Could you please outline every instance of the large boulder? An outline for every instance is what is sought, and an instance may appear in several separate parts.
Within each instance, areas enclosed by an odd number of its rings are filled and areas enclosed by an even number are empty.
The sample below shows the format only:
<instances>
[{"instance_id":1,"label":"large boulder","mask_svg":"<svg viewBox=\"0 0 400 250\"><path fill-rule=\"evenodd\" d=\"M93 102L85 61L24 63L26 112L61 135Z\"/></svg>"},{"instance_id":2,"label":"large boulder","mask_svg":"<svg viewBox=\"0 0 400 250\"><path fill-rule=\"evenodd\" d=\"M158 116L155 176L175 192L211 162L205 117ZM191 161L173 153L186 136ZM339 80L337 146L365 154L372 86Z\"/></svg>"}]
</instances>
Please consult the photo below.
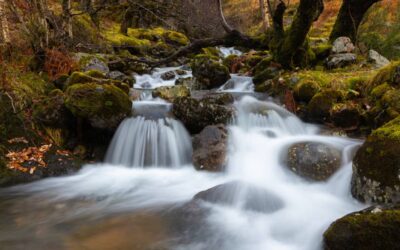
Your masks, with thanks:
<instances>
[{"instance_id":1,"label":"large boulder","mask_svg":"<svg viewBox=\"0 0 400 250\"><path fill-rule=\"evenodd\" d=\"M159 97L168 101L169 101L173 102L175 98L182 97L190 97L190 91L188 87L181 85L177 85L179 86L172 86L168 87L168 86L159 87L154 90L153 89L152 96L155 97Z\"/></svg>"},{"instance_id":2,"label":"large boulder","mask_svg":"<svg viewBox=\"0 0 400 250\"><path fill-rule=\"evenodd\" d=\"M294 89L294 96L298 101L309 102L313 97L315 95L321 90L321 88L318 82L313 80L309 80L305 79L306 80L302 80L297 83Z\"/></svg>"},{"instance_id":3,"label":"large boulder","mask_svg":"<svg viewBox=\"0 0 400 250\"><path fill-rule=\"evenodd\" d=\"M312 142L305 142L293 145L288 149L287 162L289 169L298 175L310 180L317 181L324 181L331 177L341 166L341 152L337 149L331 146L322 143Z\"/></svg>"},{"instance_id":4,"label":"large boulder","mask_svg":"<svg viewBox=\"0 0 400 250\"><path fill-rule=\"evenodd\" d=\"M284 204L280 198L261 187L238 181L233 181L223 184L222 184L196 194L194 198L196 200L201 200L212 203L225 205L232 206L240 206L240 208L253 211L265 213L271 213L283 208Z\"/></svg>"},{"instance_id":5,"label":"large boulder","mask_svg":"<svg viewBox=\"0 0 400 250\"><path fill-rule=\"evenodd\" d=\"M328 69L342 68L355 63L357 59L357 58L356 54L350 53L347 53L343 54L334 54L329 56L326 61L326 65Z\"/></svg>"},{"instance_id":6,"label":"large boulder","mask_svg":"<svg viewBox=\"0 0 400 250\"><path fill-rule=\"evenodd\" d=\"M400 235L400 205L395 205L393 206L386 206L382 207L378 206L374 206L361 211L350 214L334 222L324 234L324 250L367 250L400 249L399 243Z\"/></svg>"},{"instance_id":7,"label":"large boulder","mask_svg":"<svg viewBox=\"0 0 400 250\"><path fill-rule=\"evenodd\" d=\"M372 132L360 149L357 152L353 161L352 192L353 196L361 201L377 203L383 203L400 202L400 157L400 116L380 128Z\"/></svg>"},{"instance_id":8,"label":"large boulder","mask_svg":"<svg viewBox=\"0 0 400 250\"><path fill-rule=\"evenodd\" d=\"M199 170L216 171L222 171L226 164L227 144L228 134L227 130L224 125L213 125L205 127L200 134L196 135L193 139L193 155L192 157L194 166Z\"/></svg>"},{"instance_id":9,"label":"large boulder","mask_svg":"<svg viewBox=\"0 0 400 250\"><path fill-rule=\"evenodd\" d=\"M191 64L193 75L196 79L195 89L200 89L204 89L202 90L217 88L221 86L225 83L231 78L228 68L221 63L218 58L210 55L201 54L201 55L196 56L193 60Z\"/></svg>"},{"instance_id":10,"label":"large boulder","mask_svg":"<svg viewBox=\"0 0 400 250\"><path fill-rule=\"evenodd\" d=\"M213 97L207 97L199 100L191 97L179 97L174 100L173 107L173 112L176 117L183 122L183 123L190 132L194 134L201 132L206 126L211 125L222 124L226 124L233 118L234 114L234 109L226 104L226 100L233 100L233 98L227 98L227 93L222 95Z\"/></svg>"},{"instance_id":11,"label":"large boulder","mask_svg":"<svg viewBox=\"0 0 400 250\"><path fill-rule=\"evenodd\" d=\"M341 128L350 130L354 129L358 127L361 121L362 116L361 111L361 107L357 103L351 102L347 102L345 103L341 103L333 105L330 111L331 120L336 127L340 127Z\"/></svg>"},{"instance_id":12,"label":"large boulder","mask_svg":"<svg viewBox=\"0 0 400 250\"><path fill-rule=\"evenodd\" d=\"M132 110L132 104L128 95L118 88L112 85L105 84L101 85L94 83L88 83L84 84L76 84L68 88L66 92L65 106L71 111L74 116L88 120L94 128L104 129L108 129L112 130L116 128L122 120L130 114Z\"/></svg>"},{"instance_id":13,"label":"large boulder","mask_svg":"<svg viewBox=\"0 0 400 250\"><path fill-rule=\"evenodd\" d=\"M369 50L368 57L368 61L374 64L376 66L374 67L380 68L388 65L389 63L390 65L390 61L386 58L377 52L378 51L373 50Z\"/></svg>"},{"instance_id":14,"label":"large boulder","mask_svg":"<svg viewBox=\"0 0 400 250\"><path fill-rule=\"evenodd\" d=\"M332 51L333 54L352 53L354 52L355 48L355 47L350 38L348 37L339 37L333 42Z\"/></svg>"}]
</instances>

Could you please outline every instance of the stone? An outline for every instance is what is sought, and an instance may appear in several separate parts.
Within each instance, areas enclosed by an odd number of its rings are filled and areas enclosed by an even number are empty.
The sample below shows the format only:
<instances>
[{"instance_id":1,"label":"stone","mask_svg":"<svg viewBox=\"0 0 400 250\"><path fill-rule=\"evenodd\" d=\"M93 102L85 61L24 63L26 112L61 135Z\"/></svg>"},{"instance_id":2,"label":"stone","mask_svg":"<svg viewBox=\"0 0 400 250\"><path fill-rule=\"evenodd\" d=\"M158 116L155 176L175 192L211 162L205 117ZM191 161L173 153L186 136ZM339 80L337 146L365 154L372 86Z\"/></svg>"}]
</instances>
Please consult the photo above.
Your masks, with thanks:
<instances>
[{"instance_id":1,"label":"stone","mask_svg":"<svg viewBox=\"0 0 400 250\"><path fill-rule=\"evenodd\" d=\"M399 249L400 229L400 205L387 205L385 206L373 206L361 211L349 214L335 221L325 232L323 238L324 250L362 250Z\"/></svg>"},{"instance_id":2,"label":"stone","mask_svg":"<svg viewBox=\"0 0 400 250\"><path fill-rule=\"evenodd\" d=\"M82 71L86 72L87 71L95 70L101 72L105 74L107 74L110 70L107 64L102 60L96 57L94 57L85 62L84 65L82 67Z\"/></svg>"},{"instance_id":3,"label":"stone","mask_svg":"<svg viewBox=\"0 0 400 250\"><path fill-rule=\"evenodd\" d=\"M189 97L190 95L190 91L188 87L181 85L177 85L179 86L165 86L156 88L152 93L152 96L156 98L157 97L164 99L168 101L172 102L178 97Z\"/></svg>"},{"instance_id":4,"label":"stone","mask_svg":"<svg viewBox=\"0 0 400 250\"><path fill-rule=\"evenodd\" d=\"M400 120L400 116L372 132L365 142L357 152L353 161L353 173L351 186L351 190L354 197L361 201L371 203L375 203L379 204L400 202Z\"/></svg>"},{"instance_id":5,"label":"stone","mask_svg":"<svg viewBox=\"0 0 400 250\"><path fill-rule=\"evenodd\" d=\"M353 53L355 49L355 47L350 38L348 37L338 37L333 43L332 49L332 53L336 54L349 53Z\"/></svg>"},{"instance_id":6,"label":"stone","mask_svg":"<svg viewBox=\"0 0 400 250\"><path fill-rule=\"evenodd\" d=\"M342 68L355 63L357 59L357 57L355 54L351 53L346 53L342 54L334 54L328 57L326 61L326 65L328 69Z\"/></svg>"},{"instance_id":7,"label":"stone","mask_svg":"<svg viewBox=\"0 0 400 250\"><path fill-rule=\"evenodd\" d=\"M166 72L161 75L161 79L165 81L172 80L175 78L175 72L173 71L169 71L167 72Z\"/></svg>"},{"instance_id":8,"label":"stone","mask_svg":"<svg viewBox=\"0 0 400 250\"><path fill-rule=\"evenodd\" d=\"M218 58L215 58L211 56L202 54L197 56L193 59L191 64L192 70L193 75L196 80L195 89L203 90L207 90L217 88L221 86L228 81L231 77L228 68L221 63Z\"/></svg>"},{"instance_id":9,"label":"stone","mask_svg":"<svg viewBox=\"0 0 400 250\"><path fill-rule=\"evenodd\" d=\"M200 200L216 204L220 204L230 206L237 206L240 202L240 208L257 212L264 213L272 213L277 211L282 208L283 208L284 204L282 200L274 194L263 188L250 184L238 181L234 181L222 184L201 192L194 196L194 200Z\"/></svg>"},{"instance_id":10,"label":"stone","mask_svg":"<svg viewBox=\"0 0 400 250\"><path fill-rule=\"evenodd\" d=\"M355 103L351 102L346 102L348 103L341 103L333 105L333 106L330 111L330 116L333 123L336 127L339 127L345 129L353 129L357 128L360 124L361 120L361 110L360 106Z\"/></svg>"},{"instance_id":11,"label":"stone","mask_svg":"<svg viewBox=\"0 0 400 250\"><path fill-rule=\"evenodd\" d=\"M114 80L120 81L126 83L131 87L132 87L135 81L134 78L130 77L119 71L111 71L105 76L108 78Z\"/></svg>"},{"instance_id":12,"label":"stone","mask_svg":"<svg viewBox=\"0 0 400 250\"><path fill-rule=\"evenodd\" d=\"M226 124L233 118L234 114L234 109L231 107L225 104L228 98L207 97L202 99L198 100L192 97L179 97L174 100L173 105L173 112L176 117L181 121L182 121L186 128L193 134L201 132L205 127L209 125ZM228 95L223 95L224 97Z\"/></svg>"},{"instance_id":13,"label":"stone","mask_svg":"<svg viewBox=\"0 0 400 250\"><path fill-rule=\"evenodd\" d=\"M227 158L227 146L228 132L224 125L211 125L206 127L197 135L193 139L193 153L192 157L193 163L196 169L200 170L213 171L219 172L223 170L226 164Z\"/></svg>"},{"instance_id":14,"label":"stone","mask_svg":"<svg viewBox=\"0 0 400 250\"><path fill-rule=\"evenodd\" d=\"M305 142L292 145L288 150L287 161L287 165L289 169L298 175L303 177L309 180L318 181L325 181L331 177L341 166L341 152L337 149L331 146L325 144L314 142Z\"/></svg>"},{"instance_id":15,"label":"stone","mask_svg":"<svg viewBox=\"0 0 400 250\"><path fill-rule=\"evenodd\" d=\"M377 52L378 51L373 50L369 50L368 57L368 61L374 64L376 66L374 67L380 68L388 65L389 63L390 65L390 61L386 58Z\"/></svg>"}]
</instances>

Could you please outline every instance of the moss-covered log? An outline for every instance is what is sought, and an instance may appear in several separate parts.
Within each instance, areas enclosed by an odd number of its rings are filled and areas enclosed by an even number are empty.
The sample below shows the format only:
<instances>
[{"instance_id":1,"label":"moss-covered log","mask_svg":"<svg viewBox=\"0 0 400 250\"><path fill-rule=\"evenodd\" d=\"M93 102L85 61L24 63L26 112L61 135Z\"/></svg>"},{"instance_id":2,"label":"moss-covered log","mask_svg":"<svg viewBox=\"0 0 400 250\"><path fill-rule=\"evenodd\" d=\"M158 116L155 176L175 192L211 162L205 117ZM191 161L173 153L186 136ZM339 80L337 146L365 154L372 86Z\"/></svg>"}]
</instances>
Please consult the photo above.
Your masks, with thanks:
<instances>
[{"instance_id":1,"label":"moss-covered log","mask_svg":"<svg viewBox=\"0 0 400 250\"><path fill-rule=\"evenodd\" d=\"M344 0L339 12L337 19L330 36L330 40L334 40L339 37L344 36L348 37L352 39L352 41L356 41L358 28L365 14L371 6L377 2L382 0Z\"/></svg>"}]
</instances>

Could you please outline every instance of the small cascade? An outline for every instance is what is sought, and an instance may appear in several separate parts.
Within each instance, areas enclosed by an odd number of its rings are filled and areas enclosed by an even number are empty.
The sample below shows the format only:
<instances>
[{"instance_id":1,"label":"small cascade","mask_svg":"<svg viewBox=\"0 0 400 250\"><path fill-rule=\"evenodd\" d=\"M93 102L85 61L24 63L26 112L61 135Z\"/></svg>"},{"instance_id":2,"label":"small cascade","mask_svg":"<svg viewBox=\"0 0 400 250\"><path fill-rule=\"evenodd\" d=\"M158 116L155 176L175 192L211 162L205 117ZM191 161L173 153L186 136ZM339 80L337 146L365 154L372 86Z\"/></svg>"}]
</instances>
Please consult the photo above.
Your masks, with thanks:
<instances>
[{"instance_id":1,"label":"small cascade","mask_svg":"<svg viewBox=\"0 0 400 250\"><path fill-rule=\"evenodd\" d=\"M189 135L181 123L175 120L168 118L153 120L146 119L143 117L125 119L119 127L112 141L106 156L106 162L112 164L139 168L155 166L172 167L178 167L189 163L191 158L191 140Z\"/></svg>"},{"instance_id":2,"label":"small cascade","mask_svg":"<svg viewBox=\"0 0 400 250\"><path fill-rule=\"evenodd\" d=\"M254 90L254 86L253 81L251 77L236 75L238 74L231 74L231 79L227 81L224 85L219 88L218 91L229 92L253 92Z\"/></svg>"},{"instance_id":3,"label":"small cascade","mask_svg":"<svg viewBox=\"0 0 400 250\"><path fill-rule=\"evenodd\" d=\"M137 75L135 77L136 83L134 84L134 88L139 89L154 89L158 87L167 86L173 86L175 85L175 81L180 78L187 78L192 76L191 71L186 70L181 67L168 67L166 68L156 68L151 74ZM163 74L170 72L175 75L165 80L163 78ZM178 74L177 71L181 71L181 74Z\"/></svg>"},{"instance_id":4,"label":"small cascade","mask_svg":"<svg viewBox=\"0 0 400 250\"><path fill-rule=\"evenodd\" d=\"M231 55L235 55L239 56L243 54L242 52L238 50L233 47L219 47L219 49L224 58L225 58Z\"/></svg>"}]
</instances>

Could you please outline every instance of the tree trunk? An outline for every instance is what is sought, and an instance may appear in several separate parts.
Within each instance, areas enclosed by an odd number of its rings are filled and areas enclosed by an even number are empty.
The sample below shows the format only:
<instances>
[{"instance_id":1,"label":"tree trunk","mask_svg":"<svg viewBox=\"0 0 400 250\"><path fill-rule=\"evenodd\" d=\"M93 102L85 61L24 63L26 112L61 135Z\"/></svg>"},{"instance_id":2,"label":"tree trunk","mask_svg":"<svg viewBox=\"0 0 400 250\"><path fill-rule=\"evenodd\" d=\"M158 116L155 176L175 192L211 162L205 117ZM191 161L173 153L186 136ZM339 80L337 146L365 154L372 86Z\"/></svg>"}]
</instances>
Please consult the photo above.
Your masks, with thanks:
<instances>
[{"instance_id":1,"label":"tree trunk","mask_svg":"<svg viewBox=\"0 0 400 250\"><path fill-rule=\"evenodd\" d=\"M377 2L382 0L344 0L339 12L337 19L330 36L330 40L333 41L337 38L343 36L349 37L354 42L356 42L358 29L365 14L372 5Z\"/></svg>"},{"instance_id":2,"label":"tree trunk","mask_svg":"<svg viewBox=\"0 0 400 250\"><path fill-rule=\"evenodd\" d=\"M267 30L270 26L269 19L267 15L267 13L264 0L259 0L260 9L262 18L263 26L263 31L267 31Z\"/></svg>"},{"instance_id":3,"label":"tree trunk","mask_svg":"<svg viewBox=\"0 0 400 250\"><path fill-rule=\"evenodd\" d=\"M71 39L73 39L73 28L71 12L71 0L63 0L62 3L63 16L64 18L67 31L68 37Z\"/></svg>"},{"instance_id":4,"label":"tree trunk","mask_svg":"<svg viewBox=\"0 0 400 250\"><path fill-rule=\"evenodd\" d=\"M316 21L322 12L324 7L323 0L301 0L292 24L288 31L285 32L284 38L280 45L278 45L278 49L275 53L276 60L285 67L299 66L303 66L301 62L305 59L307 60L307 58L303 58L303 56L307 56L303 52L307 49L305 45L307 35L314 21Z\"/></svg>"},{"instance_id":5,"label":"tree trunk","mask_svg":"<svg viewBox=\"0 0 400 250\"><path fill-rule=\"evenodd\" d=\"M126 10L124 14L124 16L121 24L120 31L122 34L126 35L128 34L128 30L131 26L132 27L134 15L134 10L132 6L129 6Z\"/></svg>"},{"instance_id":6,"label":"tree trunk","mask_svg":"<svg viewBox=\"0 0 400 250\"><path fill-rule=\"evenodd\" d=\"M2 43L8 44L10 43L9 28L6 12L6 4L5 0L0 0L0 22Z\"/></svg>"}]
</instances>

